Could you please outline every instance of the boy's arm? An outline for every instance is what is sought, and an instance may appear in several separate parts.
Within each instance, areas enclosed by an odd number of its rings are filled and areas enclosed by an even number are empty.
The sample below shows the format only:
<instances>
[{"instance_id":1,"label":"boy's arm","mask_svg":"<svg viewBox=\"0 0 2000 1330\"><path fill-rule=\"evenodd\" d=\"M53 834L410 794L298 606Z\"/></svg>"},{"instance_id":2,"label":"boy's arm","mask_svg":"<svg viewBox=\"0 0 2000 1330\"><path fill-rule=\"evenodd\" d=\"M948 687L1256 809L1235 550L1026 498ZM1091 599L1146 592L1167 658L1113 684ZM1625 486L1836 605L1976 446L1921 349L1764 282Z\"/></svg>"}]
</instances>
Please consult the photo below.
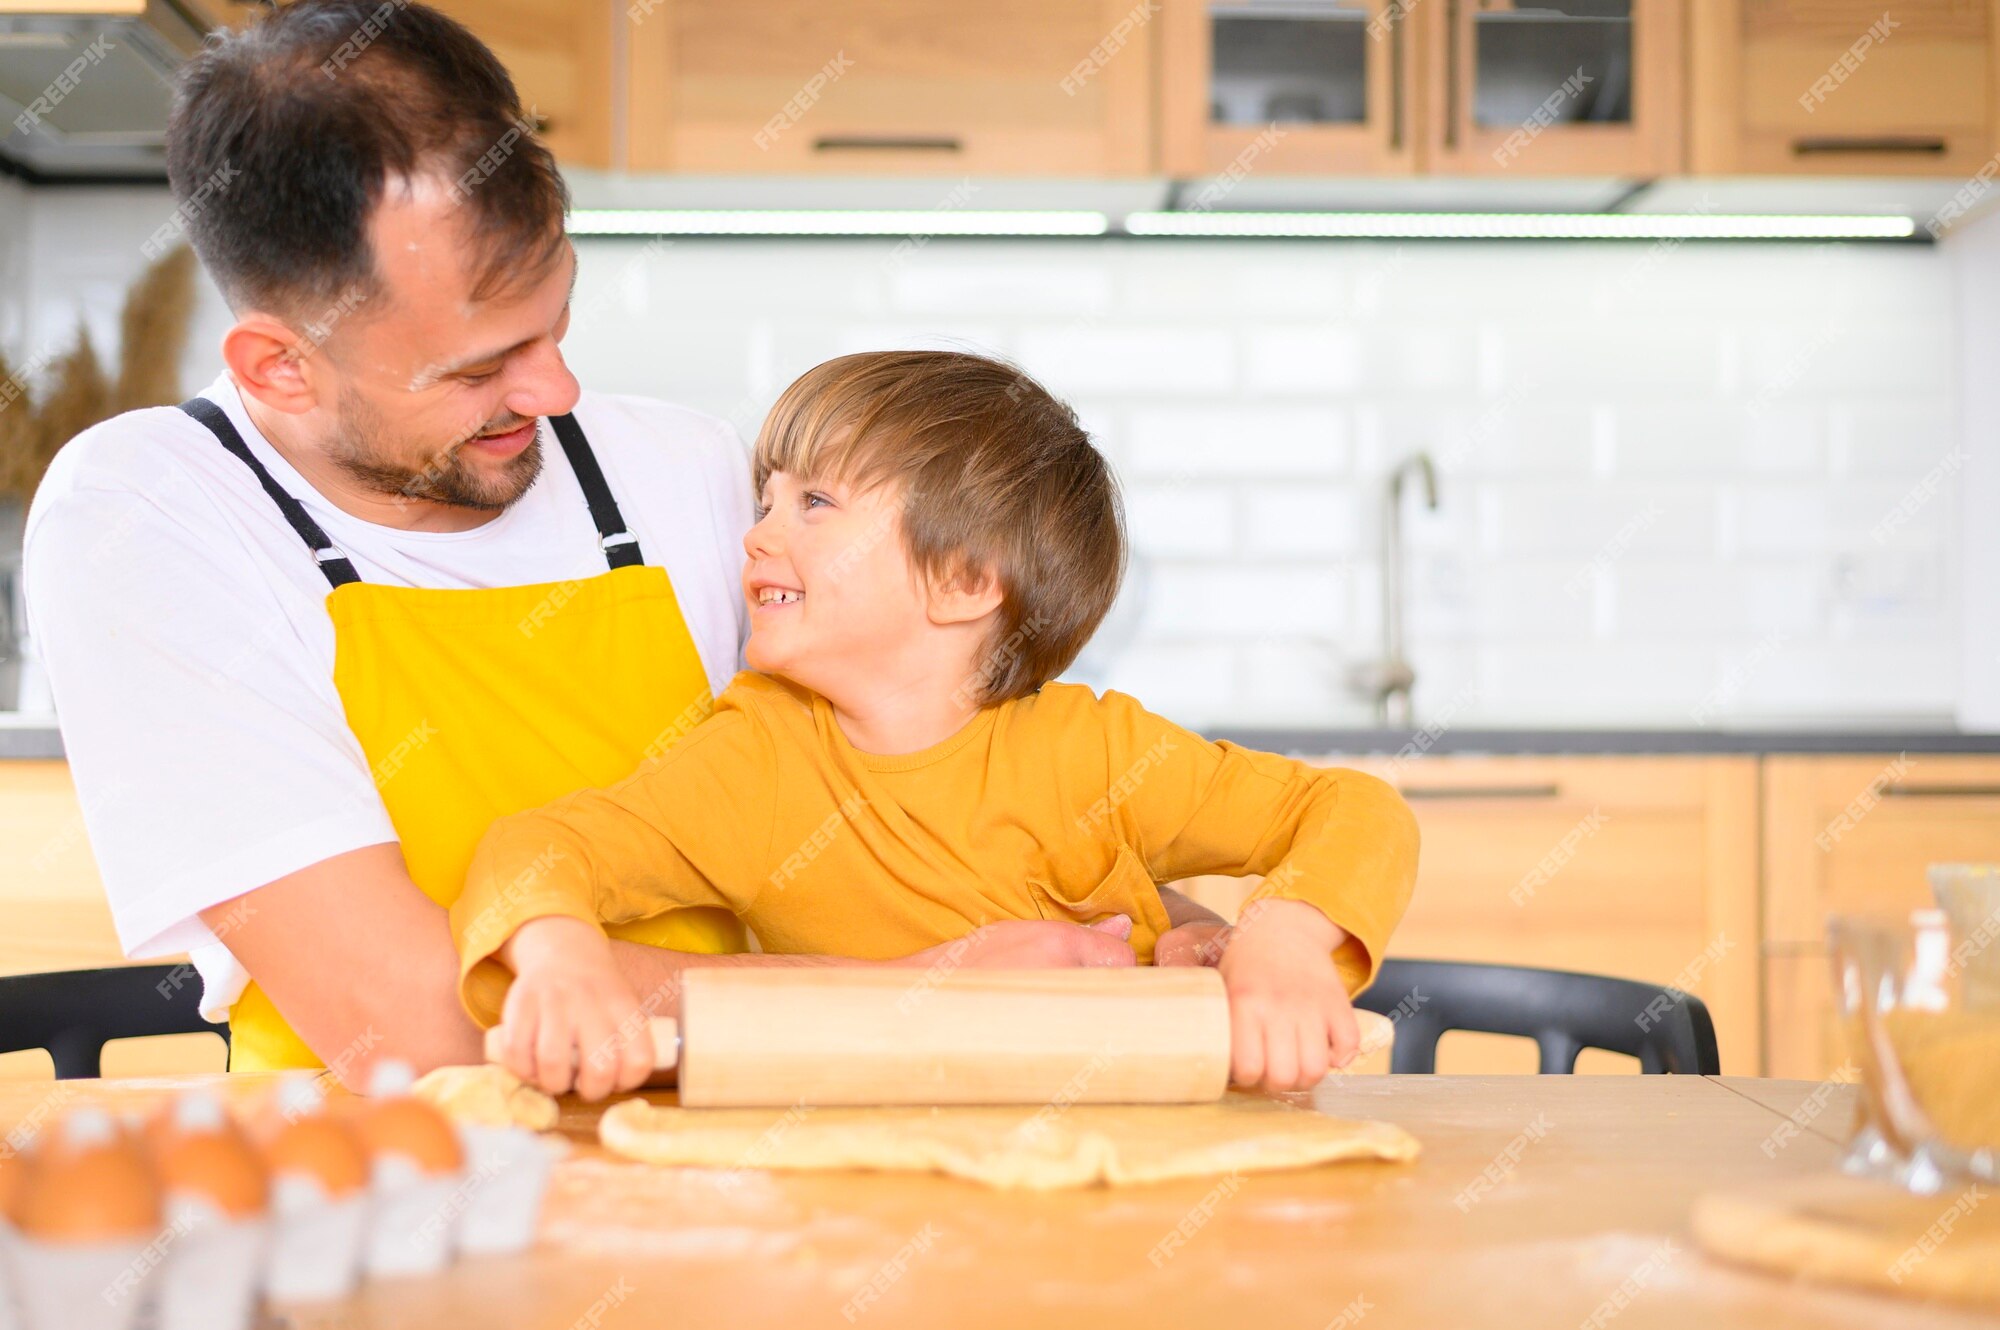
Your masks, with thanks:
<instances>
[{"instance_id":1,"label":"boy's arm","mask_svg":"<svg viewBox=\"0 0 2000 1330\"><path fill-rule=\"evenodd\" d=\"M1333 959L1349 992L1357 992L1373 978L1390 934L1406 908L1414 885L1418 843L1415 819L1393 786L1361 772L1321 768L1226 743L1214 743L1150 713L1124 694L1107 693L1101 701L1113 789L1126 791L1111 809L1129 843L1138 849L1156 878L1168 881L1203 874L1264 875L1245 905L1244 919L1254 918L1262 901L1283 900L1315 906L1338 930Z\"/></svg>"},{"instance_id":2,"label":"boy's arm","mask_svg":"<svg viewBox=\"0 0 2000 1330\"><path fill-rule=\"evenodd\" d=\"M761 877L754 862L767 841L774 773L769 743L744 714L725 708L652 764L610 787L577 791L550 804L496 820L475 852L464 890L450 910L452 936L460 955L460 997L475 1021L487 1026L497 1021L508 982L500 951L525 923L546 916L566 916L596 927L689 906L720 906L740 915L751 909Z\"/></svg>"}]
</instances>

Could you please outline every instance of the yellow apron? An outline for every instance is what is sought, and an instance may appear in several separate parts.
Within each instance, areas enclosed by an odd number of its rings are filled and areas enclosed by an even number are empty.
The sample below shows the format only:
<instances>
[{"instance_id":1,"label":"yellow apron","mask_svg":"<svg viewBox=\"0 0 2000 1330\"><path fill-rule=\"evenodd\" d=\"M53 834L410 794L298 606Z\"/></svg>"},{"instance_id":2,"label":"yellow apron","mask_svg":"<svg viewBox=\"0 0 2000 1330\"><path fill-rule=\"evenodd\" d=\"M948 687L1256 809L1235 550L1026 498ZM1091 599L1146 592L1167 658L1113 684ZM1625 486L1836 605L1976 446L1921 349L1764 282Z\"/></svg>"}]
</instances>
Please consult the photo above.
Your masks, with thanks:
<instances>
[{"instance_id":1,"label":"yellow apron","mask_svg":"<svg viewBox=\"0 0 2000 1330\"><path fill-rule=\"evenodd\" d=\"M479 589L408 588L364 583L310 515L272 479L220 409L198 397L182 407L251 467L333 584L326 603L337 641L333 680L395 829L411 877L429 898L446 907L459 895L477 841L495 818L621 778L700 722L714 707L705 672L664 568L646 565L573 416L549 420L585 493L610 570L571 582ZM265 1071L322 1065L254 981L231 1009L231 1071ZM726 911L686 908L610 930L614 936L682 951L716 953L743 950L742 926ZM365 966L346 981L368 984Z\"/></svg>"}]
</instances>

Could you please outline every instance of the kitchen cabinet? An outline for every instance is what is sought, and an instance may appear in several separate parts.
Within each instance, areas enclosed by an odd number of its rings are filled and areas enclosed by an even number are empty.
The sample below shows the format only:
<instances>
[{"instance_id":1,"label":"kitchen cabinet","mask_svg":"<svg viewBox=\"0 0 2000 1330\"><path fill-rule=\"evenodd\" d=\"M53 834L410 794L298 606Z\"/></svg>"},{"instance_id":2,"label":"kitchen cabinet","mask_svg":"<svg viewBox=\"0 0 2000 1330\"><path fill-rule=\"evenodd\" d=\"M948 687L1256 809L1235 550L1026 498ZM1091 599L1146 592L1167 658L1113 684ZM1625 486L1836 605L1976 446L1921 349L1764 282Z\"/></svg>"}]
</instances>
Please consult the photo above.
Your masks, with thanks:
<instances>
[{"instance_id":1,"label":"kitchen cabinet","mask_svg":"<svg viewBox=\"0 0 2000 1330\"><path fill-rule=\"evenodd\" d=\"M1140 176L1152 170L1152 18L1147 5L1125 0L1002 0L945 8L919 0L789 0L752 4L731 0L638 0L627 37L629 165L636 170L717 173L901 175Z\"/></svg>"},{"instance_id":2,"label":"kitchen cabinet","mask_svg":"<svg viewBox=\"0 0 2000 1330\"><path fill-rule=\"evenodd\" d=\"M1683 168L1686 6L1682 0L1427 0L1411 12L1421 28L1424 63L1423 148L1427 171L1447 175L1605 175L1649 177L1675 173Z\"/></svg>"},{"instance_id":3,"label":"kitchen cabinet","mask_svg":"<svg viewBox=\"0 0 2000 1330\"><path fill-rule=\"evenodd\" d=\"M1682 165L1685 14L1682 0L1421 0L1162 0L1161 162L1168 175L1230 179L1250 169L1278 174L1661 175Z\"/></svg>"},{"instance_id":4,"label":"kitchen cabinet","mask_svg":"<svg viewBox=\"0 0 2000 1330\"><path fill-rule=\"evenodd\" d=\"M1416 814L1423 838L1416 896L1392 943L1392 954L1416 958L1496 962L1608 974L1684 989L1702 998L1715 1020L1725 1074L1758 1074L1760 1051L1756 758L1743 756L1556 757L1448 757L1396 762L1378 758L1327 758L1326 763L1371 771L1402 788ZM1537 1064L1531 1042L1458 1032L1440 1042L1440 1072L1532 1072ZM1255 885L1255 879L1194 879L1183 890L1228 915ZM1589 1050L1578 1069L1636 1071L1636 1060Z\"/></svg>"},{"instance_id":5,"label":"kitchen cabinet","mask_svg":"<svg viewBox=\"0 0 2000 1330\"><path fill-rule=\"evenodd\" d=\"M1875 0L1701 0L1692 7L1690 69L1697 96L1690 114L1690 166L1695 173L1966 176L1980 170L2000 144L2000 105L1996 105L1996 6L1993 0L1928 0L1886 8Z\"/></svg>"},{"instance_id":6,"label":"kitchen cabinet","mask_svg":"<svg viewBox=\"0 0 2000 1330\"><path fill-rule=\"evenodd\" d=\"M537 123L543 141L565 166L611 168L614 106L612 68L614 25L627 23L626 6L609 0L428 0L435 7L465 25L492 49L514 79L521 102Z\"/></svg>"},{"instance_id":7,"label":"kitchen cabinet","mask_svg":"<svg viewBox=\"0 0 2000 1330\"><path fill-rule=\"evenodd\" d=\"M1844 1054L1832 1016L1826 922L1835 914L1880 912L1894 915L1934 905L1925 870L1931 862L2000 862L2000 756L1906 754L1772 757L1764 758L1762 774L1766 1033L1770 1075L1819 1078L1839 1066Z\"/></svg>"},{"instance_id":8,"label":"kitchen cabinet","mask_svg":"<svg viewBox=\"0 0 2000 1330\"><path fill-rule=\"evenodd\" d=\"M1202 198L1201 189L1221 193L1243 172L1398 175L1417 169L1414 83L1417 71L1416 31L1405 0L1160 0L1160 163L1168 175L1200 181L1183 205L1209 207L1220 197Z\"/></svg>"}]
</instances>

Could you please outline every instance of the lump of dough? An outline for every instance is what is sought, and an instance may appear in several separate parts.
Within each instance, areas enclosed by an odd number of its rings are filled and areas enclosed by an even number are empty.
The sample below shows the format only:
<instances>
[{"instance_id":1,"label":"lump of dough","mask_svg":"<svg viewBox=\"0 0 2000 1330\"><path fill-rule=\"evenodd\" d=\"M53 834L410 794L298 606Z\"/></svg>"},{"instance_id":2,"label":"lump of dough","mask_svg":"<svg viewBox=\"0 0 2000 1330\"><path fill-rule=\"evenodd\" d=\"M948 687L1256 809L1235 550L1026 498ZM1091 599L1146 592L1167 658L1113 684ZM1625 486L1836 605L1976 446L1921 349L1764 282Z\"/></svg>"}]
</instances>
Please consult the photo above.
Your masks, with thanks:
<instances>
[{"instance_id":1,"label":"lump of dough","mask_svg":"<svg viewBox=\"0 0 2000 1330\"><path fill-rule=\"evenodd\" d=\"M435 1106L455 1122L486 1126L519 1126L542 1132L555 1126L560 1113L556 1101L536 1088L527 1085L507 1069L496 1065L440 1067L417 1080L411 1093Z\"/></svg>"}]
</instances>

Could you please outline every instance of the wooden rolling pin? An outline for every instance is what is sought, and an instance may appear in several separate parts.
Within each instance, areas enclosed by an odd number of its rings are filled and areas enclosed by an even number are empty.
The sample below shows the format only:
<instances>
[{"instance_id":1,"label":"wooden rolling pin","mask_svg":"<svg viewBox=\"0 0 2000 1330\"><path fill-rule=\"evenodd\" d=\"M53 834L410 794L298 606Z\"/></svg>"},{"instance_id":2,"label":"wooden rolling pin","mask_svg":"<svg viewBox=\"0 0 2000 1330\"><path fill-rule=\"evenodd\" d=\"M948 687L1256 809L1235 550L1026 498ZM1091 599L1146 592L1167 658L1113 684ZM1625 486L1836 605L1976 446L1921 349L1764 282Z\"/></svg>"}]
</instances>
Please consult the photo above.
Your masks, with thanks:
<instances>
[{"instance_id":1,"label":"wooden rolling pin","mask_svg":"<svg viewBox=\"0 0 2000 1330\"><path fill-rule=\"evenodd\" d=\"M1230 1063L1230 1016L1223 982L1212 968L1143 968L923 973L889 969L695 969L684 972L680 1020L651 1020L656 1069L677 1069L680 1100L687 1107L826 1105L1102 1103L1196 1103L1217 1100L1227 1088ZM1383 1017L1361 1011L1363 1050L1385 1046L1392 1027ZM498 1062L498 1028L487 1033L486 1058Z\"/></svg>"}]
</instances>

